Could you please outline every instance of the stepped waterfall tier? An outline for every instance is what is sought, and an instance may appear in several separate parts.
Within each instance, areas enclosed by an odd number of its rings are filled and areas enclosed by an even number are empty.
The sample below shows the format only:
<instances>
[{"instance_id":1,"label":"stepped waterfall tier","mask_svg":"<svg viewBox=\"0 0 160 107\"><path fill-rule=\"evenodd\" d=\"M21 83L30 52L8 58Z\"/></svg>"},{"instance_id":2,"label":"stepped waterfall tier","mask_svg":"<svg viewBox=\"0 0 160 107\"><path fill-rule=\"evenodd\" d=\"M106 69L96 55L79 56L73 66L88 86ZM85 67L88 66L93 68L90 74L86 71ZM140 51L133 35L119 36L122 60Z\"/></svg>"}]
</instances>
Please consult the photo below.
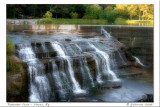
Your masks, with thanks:
<instances>
[{"instance_id":1,"label":"stepped waterfall tier","mask_svg":"<svg viewBox=\"0 0 160 107\"><path fill-rule=\"evenodd\" d=\"M23 60L28 66L28 76L29 80L28 87L28 93L29 91L28 100L30 102L88 102L125 101L139 101L148 99L148 95L153 95L153 87L148 82L144 83L139 79L134 78L143 78L137 76L142 76L140 71L151 69L147 63L144 64L136 54L132 55L132 50L125 44L119 41L114 37L104 28L100 26L100 30L98 27L98 33L94 36L83 36L89 34L85 32L63 31L58 31L53 34L40 35L23 33L8 33L8 36L12 38L15 45L16 53L17 57ZM131 71L126 72L131 69ZM132 72L132 70L137 72Z\"/></svg>"}]
</instances>

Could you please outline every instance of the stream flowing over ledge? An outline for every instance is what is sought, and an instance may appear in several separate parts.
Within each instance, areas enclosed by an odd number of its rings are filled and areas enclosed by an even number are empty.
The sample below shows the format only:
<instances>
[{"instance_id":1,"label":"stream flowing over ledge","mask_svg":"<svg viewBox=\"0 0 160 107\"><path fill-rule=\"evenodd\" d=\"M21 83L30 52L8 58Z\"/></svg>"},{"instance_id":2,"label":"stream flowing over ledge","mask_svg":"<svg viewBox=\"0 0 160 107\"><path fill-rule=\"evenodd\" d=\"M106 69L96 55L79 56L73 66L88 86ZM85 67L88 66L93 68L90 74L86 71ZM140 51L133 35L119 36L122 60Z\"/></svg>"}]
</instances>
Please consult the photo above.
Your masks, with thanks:
<instances>
[{"instance_id":1,"label":"stream flowing over ledge","mask_svg":"<svg viewBox=\"0 0 160 107\"><path fill-rule=\"evenodd\" d=\"M28 101L31 102L153 102L153 27L146 27L114 26L102 26L80 25L23 25L7 24L7 35L11 38L15 45L16 52L16 56L22 60L27 63L28 69L27 68L29 82L25 85L28 85Z\"/></svg>"}]
</instances>

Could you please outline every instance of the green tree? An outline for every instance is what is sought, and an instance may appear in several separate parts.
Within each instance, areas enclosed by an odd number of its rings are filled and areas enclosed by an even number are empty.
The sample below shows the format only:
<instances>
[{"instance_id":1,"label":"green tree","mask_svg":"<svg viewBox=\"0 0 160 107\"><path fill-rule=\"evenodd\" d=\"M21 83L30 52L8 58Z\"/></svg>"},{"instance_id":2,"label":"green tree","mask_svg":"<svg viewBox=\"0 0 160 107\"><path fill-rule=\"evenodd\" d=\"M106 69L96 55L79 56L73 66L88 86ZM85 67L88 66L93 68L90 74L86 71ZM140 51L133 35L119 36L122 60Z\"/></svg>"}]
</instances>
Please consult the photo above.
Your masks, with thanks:
<instances>
[{"instance_id":1,"label":"green tree","mask_svg":"<svg viewBox=\"0 0 160 107\"><path fill-rule=\"evenodd\" d=\"M123 18L127 19L129 16L129 14L127 10L127 7L123 4L119 5L121 4L116 4L116 6L114 10L116 10L118 13L117 17L122 18Z\"/></svg>"},{"instance_id":2,"label":"green tree","mask_svg":"<svg viewBox=\"0 0 160 107\"><path fill-rule=\"evenodd\" d=\"M74 12L70 12L72 13L70 14L72 18L78 18L78 13Z\"/></svg>"},{"instance_id":3,"label":"green tree","mask_svg":"<svg viewBox=\"0 0 160 107\"><path fill-rule=\"evenodd\" d=\"M137 15L138 6L135 4L130 4L125 6L127 6L127 9L130 15L130 16L131 21L133 17Z\"/></svg>"},{"instance_id":4,"label":"green tree","mask_svg":"<svg viewBox=\"0 0 160 107\"><path fill-rule=\"evenodd\" d=\"M49 11L48 11L45 13L46 14L42 16L45 18L52 18L52 13Z\"/></svg>"},{"instance_id":5,"label":"green tree","mask_svg":"<svg viewBox=\"0 0 160 107\"><path fill-rule=\"evenodd\" d=\"M84 18L91 19L98 19L99 17L99 15L102 11L102 7L97 4L92 4L90 5L86 5L85 15Z\"/></svg>"},{"instance_id":6,"label":"green tree","mask_svg":"<svg viewBox=\"0 0 160 107\"><path fill-rule=\"evenodd\" d=\"M106 18L108 22L113 23L117 17L118 12L114 10L110 11L107 11L106 14Z\"/></svg>"},{"instance_id":7,"label":"green tree","mask_svg":"<svg viewBox=\"0 0 160 107\"><path fill-rule=\"evenodd\" d=\"M143 18L142 19L142 20L147 19L153 19L153 5L151 4L140 4L138 5L139 13L139 19Z\"/></svg>"}]
</instances>

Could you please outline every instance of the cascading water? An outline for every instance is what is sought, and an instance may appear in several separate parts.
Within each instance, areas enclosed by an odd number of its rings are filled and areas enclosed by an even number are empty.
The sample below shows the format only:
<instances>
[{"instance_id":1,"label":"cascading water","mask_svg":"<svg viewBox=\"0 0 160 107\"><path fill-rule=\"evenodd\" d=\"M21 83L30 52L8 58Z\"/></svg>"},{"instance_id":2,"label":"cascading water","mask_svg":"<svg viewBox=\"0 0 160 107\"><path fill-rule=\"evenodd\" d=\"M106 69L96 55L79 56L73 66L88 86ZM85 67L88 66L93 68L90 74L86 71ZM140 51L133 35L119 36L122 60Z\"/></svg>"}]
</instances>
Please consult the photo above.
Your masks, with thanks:
<instances>
[{"instance_id":1,"label":"cascading water","mask_svg":"<svg viewBox=\"0 0 160 107\"><path fill-rule=\"evenodd\" d=\"M94 57L96 67L97 73L96 79L99 84L102 84L103 83L102 78L101 80L102 75L99 68L100 67L100 63L98 57L97 56L93 54L93 59Z\"/></svg>"},{"instance_id":2,"label":"cascading water","mask_svg":"<svg viewBox=\"0 0 160 107\"><path fill-rule=\"evenodd\" d=\"M124 65L126 65L126 62L123 58L119 50L117 51Z\"/></svg>"},{"instance_id":3,"label":"cascading water","mask_svg":"<svg viewBox=\"0 0 160 107\"><path fill-rule=\"evenodd\" d=\"M141 62L139 58L135 56L133 56L138 64L139 64L144 67L145 65Z\"/></svg>"},{"instance_id":4,"label":"cascading water","mask_svg":"<svg viewBox=\"0 0 160 107\"><path fill-rule=\"evenodd\" d=\"M82 72L82 76L83 76L83 78L86 78L86 79L84 79L84 81L83 82L84 84L87 84L85 86L89 88L89 87L94 87L95 85L92 77L89 68L88 68L88 65L86 59L82 59L82 60L80 60L80 63L79 65L81 70L80 71ZM89 79L89 81L85 81L86 79ZM90 83L87 83L87 82L90 82ZM91 86L88 85L91 84ZM87 76L86 76L87 75ZM87 77L87 78L86 77ZM89 77L89 78L88 77ZM89 87L88 86L89 86Z\"/></svg>"},{"instance_id":5,"label":"cascading water","mask_svg":"<svg viewBox=\"0 0 160 107\"><path fill-rule=\"evenodd\" d=\"M66 56L63 50L59 44L57 43L52 43L52 47L58 52L59 56L63 58L67 61L68 65L68 70L71 77L71 79L73 83L73 89L74 93L78 93L76 94L82 93L86 93L84 89L83 91L80 87L79 83L77 82L75 78L73 69L71 65L69 56Z\"/></svg>"},{"instance_id":6,"label":"cascading water","mask_svg":"<svg viewBox=\"0 0 160 107\"><path fill-rule=\"evenodd\" d=\"M37 43L35 42L30 45L24 46L19 45L19 51L18 49L19 57L22 59L26 62L27 62L29 66L28 70L30 75L30 90L29 101L33 102L50 101L67 101L71 98L68 99L68 94L69 94L73 91L72 95L73 94L78 95L83 94L81 95L87 94L89 90L91 87L95 87L97 83L101 85L106 82L104 78L108 77L107 78L107 81L118 82L120 82L120 79L118 79L113 71L111 70L110 65L110 59L108 53L105 52L100 49L101 44L97 44L95 40L96 45L100 45L97 47L87 40L80 40L80 41L76 41L70 44L67 44L55 41L53 42L41 42ZM95 64L95 73L93 73L92 69L89 67L91 67L88 62L87 55L91 56L94 60ZM45 63L47 59L49 62ZM50 71L45 72L46 69ZM56 52L58 54L53 54ZM85 41L82 43L80 42ZM50 81L53 80L55 81Z\"/></svg>"},{"instance_id":7,"label":"cascading water","mask_svg":"<svg viewBox=\"0 0 160 107\"><path fill-rule=\"evenodd\" d=\"M88 67L87 61L85 57L84 59L80 61L80 63L81 67L80 65L81 69L83 67L85 69L81 70L82 72L86 71L91 83L92 87L96 86L95 85L93 79L93 78ZM82 49L76 44L75 45L79 50L82 54ZM84 72L84 78L86 76Z\"/></svg>"},{"instance_id":8,"label":"cascading water","mask_svg":"<svg viewBox=\"0 0 160 107\"><path fill-rule=\"evenodd\" d=\"M101 55L102 55L105 60L105 63L103 67L103 73L108 75L111 75L111 77L109 76L109 79L115 81L119 81L119 80L111 69L110 67L109 56L108 54L100 50L93 45L94 44L88 43L91 47L95 49L95 51Z\"/></svg>"},{"instance_id":9,"label":"cascading water","mask_svg":"<svg viewBox=\"0 0 160 107\"><path fill-rule=\"evenodd\" d=\"M36 57L31 47L32 46L25 46L19 45L20 49L19 51L18 49L18 54L21 59L26 62L27 62L29 67L28 68L30 79L29 90L30 94L29 101L33 102L48 101L49 101L50 92L50 88L49 83L45 75L41 75L42 72L43 74L43 64L40 62L39 61Z\"/></svg>"},{"instance_id":10,"label":"cascading water","mask_svg":"<svg viewBox=\"0 0 160 107\"><path fill-rule=\"evenodd\" d=\"M101 28L101 34L104 34L107 39L110 39L111 37L111 36L102 26Z\"/></svg>"},{"instance_id":11,"label":"cascading water","mask_svg":"<svg viewBox=\"0 0 160 107\"><path fill-rule=\"evenodd\" d=\"M20 42L19 35L16 37L18 38L15 43L17 47L16 49L18 57L28 64L29 88L29 94L28 98L30 102L52 102L83 101L135 101L138 97L134 95L133 90L137 92L141 96L143 92L139 91L144 90L143 83L137 86L137 81L131 85L129 84L132 82L128 82L128 77L126 81L125 75L126 76L138 75L136 73L131 71L136 71L142 69L134 63L138 63L142 66L146 66L136 57L131 55L125 46L113 37L106 31L107 27L101 28L101 33L103 36L97 33L94 38L94 33L90 34L88 31L83 34L82 29L80 29L80 33L77 33L73 35L70 33L66 36L61 34L60 31L53 35L37 36L28 36L24 39L20 39L25 42ZM128 95L123 97L123 94L126 92L122 89L126 89ZM132 99L131 96L136 97L136 99ZM122 100L119 95L120 95L124 98ZM131 86L136 84L136 86L134 87ZM134 67L131 69L128 67ZM116 87L118 89L112 89ZM25 34L21 37L23 38ZM147 91L144 92L148 93Z\"/></svg>"}]
</instances>

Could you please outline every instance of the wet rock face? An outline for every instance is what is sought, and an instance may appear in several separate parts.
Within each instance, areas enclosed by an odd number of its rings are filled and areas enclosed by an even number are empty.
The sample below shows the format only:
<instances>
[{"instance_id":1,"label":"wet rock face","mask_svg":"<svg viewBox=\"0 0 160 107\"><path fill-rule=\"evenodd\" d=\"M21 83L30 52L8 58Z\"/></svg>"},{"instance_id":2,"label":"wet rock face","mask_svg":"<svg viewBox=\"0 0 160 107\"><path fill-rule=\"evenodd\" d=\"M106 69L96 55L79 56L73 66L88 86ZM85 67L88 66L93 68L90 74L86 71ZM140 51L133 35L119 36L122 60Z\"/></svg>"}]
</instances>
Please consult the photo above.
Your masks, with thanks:
<instances>
[{"instance_id":1,"label":"wet rock face","mask_svg":"<svg viewBox=\"0 0 160 107\"><path fill-rule=\"evenodd\" d=\"M43 53L37 52L36 55L36 57L40 59L47 58L53 58L57 56L57 52L45 52L47 53L41 52Z\"/></svg>"},{"instance_id":2,"label":"wet rock face","mask_svg":"<svg viewBox=\"0 0 160 107\"><path fill-rule=\"evenodd\" d=\"M143 96L142 99L141 99L135 102L153 102L154 101L154 97L153 94L147 94Z\"/></svg>"},{"instance_id":3,"label":"wet rock face","mask_svg":"<svg viewBox=\"0 0 160 107\"><path fill-rule=\"evenodd\" d=\"M66 39L65 40L65 41L70 42L72 40L68 38Z\"/></svg>"},{"instance_id":4,"label":"wet rock face","mask_svg":"<svg viewBox=\"0 0 160 107\"><path fill-rule=\"evenodd\" d=\"M90 69L91 74L93 75L93 79L95 80L96 78L96 74L97 76L96 71L96 66L95 61L93 57L94 56L88 55L86 55L87 62Z\"/></svg>"},{"instance_id":5,"label":"wet rock face","mask_svg":"<svg viewBox=\"0 0 160 107\"><path fill-rule=\"evenodd\" d=\"M45 42L45 45L51 45L51 43L49 42Z\"/></svg>"},{"instance_id":6,"label":"wet rock face","mask_svg":"<svg viewBox=\"0 0 160 107\"><path fill-rule=\"evenodd\" d=\"M127 48L122 47L121 50L124 52L127 59L128 60L132 62L135 61L135 60L132 55Z\"/></svg>"},{"instance_id":7,"label":"wet rock face","mask_svg":"<svg viewBox=\"0 0 160 107\"><path fill-rule=\"evenodd\" d=\"M44 62L44 68L46 72L50 72L54 70L53 69L52 62L50 61L46 61L48 62Z\"/></svg>"}]
</instances>

